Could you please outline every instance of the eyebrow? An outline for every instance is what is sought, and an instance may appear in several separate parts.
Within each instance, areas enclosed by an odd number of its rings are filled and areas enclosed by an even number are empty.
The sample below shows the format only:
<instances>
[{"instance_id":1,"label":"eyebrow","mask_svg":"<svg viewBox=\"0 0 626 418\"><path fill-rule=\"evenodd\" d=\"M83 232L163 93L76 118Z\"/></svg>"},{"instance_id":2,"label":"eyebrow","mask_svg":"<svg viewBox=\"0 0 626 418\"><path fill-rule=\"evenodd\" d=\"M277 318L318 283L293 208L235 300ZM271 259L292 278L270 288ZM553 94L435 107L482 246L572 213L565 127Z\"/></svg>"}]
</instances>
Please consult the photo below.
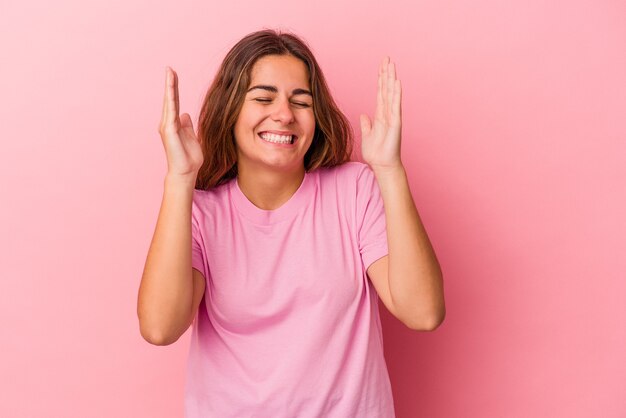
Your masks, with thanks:
<instances>
[{"instance_id":1,"label":"eyebrow","mask_svg":"<svg viewBox=\"0 0 626 418\"><path fill-rule=\"evenodd\" d=\"M255 89L259 89L268 91L273 93L277 93L278 89L274 86L268 85L256 85L252 87L246 92L249 92ZM312 97L312 93L308 90L299 88L292 90L292 95L299 95L303 94L308 95Z\"/></svg>"}]
</instances>

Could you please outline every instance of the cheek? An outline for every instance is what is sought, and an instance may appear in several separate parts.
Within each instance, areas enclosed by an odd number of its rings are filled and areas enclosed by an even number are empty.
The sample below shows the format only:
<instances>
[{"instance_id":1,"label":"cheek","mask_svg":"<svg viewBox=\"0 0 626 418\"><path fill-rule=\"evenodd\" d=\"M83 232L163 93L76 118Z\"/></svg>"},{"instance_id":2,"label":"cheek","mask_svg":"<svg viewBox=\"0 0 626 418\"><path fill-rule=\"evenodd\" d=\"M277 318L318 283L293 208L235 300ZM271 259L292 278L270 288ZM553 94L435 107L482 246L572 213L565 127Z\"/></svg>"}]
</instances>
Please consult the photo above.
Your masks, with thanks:
<instances>
[{"instance_id":1,"label":"cheek","mask_svg":"<svg viewBox=\"0 0 626 418\"><path fill-rule=\"evenodd\" d=\"M313 112L309 112L306 114L301 116L300 122L304 129L311 133L314 132L316 124L315 119Z\"/></svg>"},{"instance_id":2,"label":"cheek","mask_svg":"<svg viewBox=\"0 0 626 418\"><path fill-rule=\"evenodd\" d=\"M240 114L235 125L235 132L239 134L245 134L251 130L255 128L256 125L258 125L260 118L255 113L248 110L243 110Z\"/></svg>"}]
</instances>

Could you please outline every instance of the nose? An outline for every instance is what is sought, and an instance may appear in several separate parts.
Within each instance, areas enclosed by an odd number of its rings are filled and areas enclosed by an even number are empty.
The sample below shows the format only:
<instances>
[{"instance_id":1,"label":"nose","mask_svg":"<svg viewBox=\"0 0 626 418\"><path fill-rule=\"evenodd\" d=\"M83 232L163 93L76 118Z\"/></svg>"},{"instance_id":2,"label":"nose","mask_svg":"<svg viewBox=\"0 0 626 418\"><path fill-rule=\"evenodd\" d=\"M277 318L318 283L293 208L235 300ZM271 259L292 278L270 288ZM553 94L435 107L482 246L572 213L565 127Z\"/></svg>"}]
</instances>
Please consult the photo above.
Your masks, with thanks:
<instances>
[{"instance_id":1,"label":"nose","mask_svg":"<svg viewBox=\"0 0 626 418\"><path fill-rule=\"evenodd\" d=\"M289 124L294 120L294 115L292 110L288 99L283 100L276 100L276 104L273 110L272 120L281 122L284 126Z\"/></svg>"}]
</instances>

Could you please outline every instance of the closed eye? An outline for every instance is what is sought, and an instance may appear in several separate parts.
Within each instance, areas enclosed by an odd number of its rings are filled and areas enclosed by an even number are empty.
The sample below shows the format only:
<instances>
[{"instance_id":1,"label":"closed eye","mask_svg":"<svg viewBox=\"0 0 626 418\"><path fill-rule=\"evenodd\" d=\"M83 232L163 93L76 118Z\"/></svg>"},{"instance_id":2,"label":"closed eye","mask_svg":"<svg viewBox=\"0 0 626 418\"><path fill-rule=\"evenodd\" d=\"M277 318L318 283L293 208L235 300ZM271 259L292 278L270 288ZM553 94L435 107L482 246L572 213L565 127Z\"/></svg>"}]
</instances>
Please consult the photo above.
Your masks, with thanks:
<instances>
[{"instance_id":1,"label":"closed eye","mask_svg":"<svg viewBox=\"0 0 626 418\"><path fill-rule=\"evenodd\" d=\"M256 98L252 100L254 100L258 102L261 102L266 103L271 102L271 99L263 98ZM310 105L306 103L296 102L292 102L296 105L304 107L310 107Z\"/></svg>"}]
</instances>

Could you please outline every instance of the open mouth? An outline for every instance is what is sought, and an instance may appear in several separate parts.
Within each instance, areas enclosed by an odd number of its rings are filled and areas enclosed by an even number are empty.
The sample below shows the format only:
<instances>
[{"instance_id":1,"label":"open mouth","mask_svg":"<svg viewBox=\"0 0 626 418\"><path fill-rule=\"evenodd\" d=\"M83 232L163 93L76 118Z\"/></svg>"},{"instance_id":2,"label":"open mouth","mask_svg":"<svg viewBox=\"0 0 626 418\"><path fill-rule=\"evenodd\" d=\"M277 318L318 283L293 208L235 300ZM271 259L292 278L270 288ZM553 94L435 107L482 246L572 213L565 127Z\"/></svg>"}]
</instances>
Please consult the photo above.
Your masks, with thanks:
<instances>
[{"instance_id":1,"label":"open mouth","mask_svg":"<svg viewBox=\"0 0 626 418\"><path fill-rule=\"evenodd\" d=\"M265 132L261 132L257 134L263 141L279 145L291 145L295 143L297 139L297 135L284 135L270 134Z\"/></svg>"}]
</instances>

